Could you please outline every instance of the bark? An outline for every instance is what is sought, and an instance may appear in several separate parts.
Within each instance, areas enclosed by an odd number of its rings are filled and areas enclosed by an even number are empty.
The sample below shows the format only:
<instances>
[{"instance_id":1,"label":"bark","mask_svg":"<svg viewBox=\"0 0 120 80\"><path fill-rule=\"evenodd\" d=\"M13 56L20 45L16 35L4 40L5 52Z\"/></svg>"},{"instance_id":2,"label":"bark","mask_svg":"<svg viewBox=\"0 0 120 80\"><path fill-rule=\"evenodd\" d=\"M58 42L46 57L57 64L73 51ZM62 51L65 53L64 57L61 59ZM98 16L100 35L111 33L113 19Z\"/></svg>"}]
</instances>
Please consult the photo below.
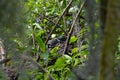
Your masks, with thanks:
<instances>
[{"instance_id":1,"label":"bark","mask_svg":"<svg viewBox=\"0 0 120 80\"><path fill-rule=\"evenodd\" d=\"M120 7L119 3L120 5L120 0L108 0L108 9L106 22L104 34L102 42L102 50L101 57L100 66L99 79L97 80L115 80L114 67L115 66L114 61L114 56L117 49L118 42L118 38L120 27L119 28L120 24L120 17L119 10L120 12Z\"/></svg>"},{"instance_id":2,"label":"bark","mask_svg":"<svg viewBox=\"0 0 120 80\"><path fill-rule=\"evenodd\" d=\"M108 0L101 0L100 3L100 17L101 23L100 21L101 25L101 29L103 33L104 31L104 29L106 21L107 10Z\"/></svg>"}]
</instances>

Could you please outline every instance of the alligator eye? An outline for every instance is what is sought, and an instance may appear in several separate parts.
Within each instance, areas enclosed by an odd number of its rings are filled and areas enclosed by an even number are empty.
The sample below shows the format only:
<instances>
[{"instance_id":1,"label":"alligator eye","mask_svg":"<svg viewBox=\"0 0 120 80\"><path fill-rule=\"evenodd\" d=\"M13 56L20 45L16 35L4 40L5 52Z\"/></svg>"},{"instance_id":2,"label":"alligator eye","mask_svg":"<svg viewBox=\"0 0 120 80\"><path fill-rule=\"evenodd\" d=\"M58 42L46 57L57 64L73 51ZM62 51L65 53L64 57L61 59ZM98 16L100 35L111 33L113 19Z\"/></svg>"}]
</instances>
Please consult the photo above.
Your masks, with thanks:
<instances>
[{"instance_id":1,"label":"alligator eye","mask_svg":"<svg viewBox=\"0 0 120 80\"><path fill-rule=\"evenodd\" d=\"M53 48L55 46L48 44L48 48Z\"/></svg>"}]
</instances>

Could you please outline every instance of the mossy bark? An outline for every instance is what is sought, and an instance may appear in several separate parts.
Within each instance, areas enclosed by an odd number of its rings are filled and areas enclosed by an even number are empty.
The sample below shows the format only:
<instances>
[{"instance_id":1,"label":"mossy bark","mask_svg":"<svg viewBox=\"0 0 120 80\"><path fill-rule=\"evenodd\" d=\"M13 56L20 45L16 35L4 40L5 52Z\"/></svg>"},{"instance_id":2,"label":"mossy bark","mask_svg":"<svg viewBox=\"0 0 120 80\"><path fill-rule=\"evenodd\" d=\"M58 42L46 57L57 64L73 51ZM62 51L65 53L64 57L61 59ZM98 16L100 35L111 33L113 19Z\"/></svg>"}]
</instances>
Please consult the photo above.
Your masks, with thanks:
<instances>
[{"instance_id":1,"label":"mossy bark","mask_svg":"<svg viewBox=\"0 0 120 80\"><path fill-rule=\"evenodd\" d=\"M119 29L120 31L120 17L119 10L120 12L120 7L119 3L120 5L120 0L108 0L108 10L106 20L105 31L103 36L102 45L102 50L101 57L100 66L99 79L97 80L115 80L114 73L114 56L117 49L118 41L118 36L120 32Z\"/></svg>"}]
</instances>

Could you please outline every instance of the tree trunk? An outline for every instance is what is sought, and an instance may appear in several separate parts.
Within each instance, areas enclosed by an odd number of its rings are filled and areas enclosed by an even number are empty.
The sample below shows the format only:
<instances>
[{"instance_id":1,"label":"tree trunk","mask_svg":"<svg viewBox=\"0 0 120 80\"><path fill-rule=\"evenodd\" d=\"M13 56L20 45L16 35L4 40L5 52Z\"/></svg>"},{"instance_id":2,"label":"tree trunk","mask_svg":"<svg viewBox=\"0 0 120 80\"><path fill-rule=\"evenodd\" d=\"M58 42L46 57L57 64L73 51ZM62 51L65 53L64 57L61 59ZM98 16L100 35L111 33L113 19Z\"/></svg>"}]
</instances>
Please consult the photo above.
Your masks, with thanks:
<instances>
[{"instance_id":1,"label":"tree trunk","mask_svg":"<svg viewBox=\"0 0 120 80\"><path fill-rule=\"evenodd\" d=\"M102 51L101 55L100 68L99 76L99 80L115 80L114 73L114 56L117 49L118 41L118 37L120 30L119 32L120 28L120 17L119 10L120 12L120 7L119 3L120 5L120 0L108 0L108 10L107 14L106 21L105 29L102 42Z\"/></svg>"}]
</instances>

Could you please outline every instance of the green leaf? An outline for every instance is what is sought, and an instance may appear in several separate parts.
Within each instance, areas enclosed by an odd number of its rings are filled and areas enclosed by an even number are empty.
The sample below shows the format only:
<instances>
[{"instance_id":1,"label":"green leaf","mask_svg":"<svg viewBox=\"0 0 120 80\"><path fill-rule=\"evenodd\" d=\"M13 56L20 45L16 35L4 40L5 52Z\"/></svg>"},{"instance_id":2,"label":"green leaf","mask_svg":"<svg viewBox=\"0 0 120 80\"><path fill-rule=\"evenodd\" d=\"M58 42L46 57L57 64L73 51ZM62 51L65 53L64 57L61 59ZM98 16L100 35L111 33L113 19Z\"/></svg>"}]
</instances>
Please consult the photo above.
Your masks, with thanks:
<instances>
[{"instance_id":1,"label":"green leaf","mask_svg":"<svg viewBox=\"0 0 120 80\"><path fill-rule=\"evenodd\" d=\"M72 43L76 41L77 41L78 38L74 36L73 35L70 39L70 43Z\"/></svg>"},{"instance_id":2,"label":"green leaf","mask_svg":"<svg viewBox=\"0 0 120 80\"><path fill-rule=\"evenodd\" d=\"M81 47L81 51L82 49L83 51L88 48L88 47L87 43L86 45L82 45Z\"/></svg>"},{"instance_id":3,"label":"green leaf","mask_svg":"<svg viewBox=\"0 0 120 80\"><path fill-rule=\"evenodd\" d=\"M63 55L63 58L64 56L66 60L71 60L72 58L68 55Z\"/></svg>"},{"instance_id":4,"label":"green leaf","mask_svg":"<svg viewBox=\"0 0 120 80\"><path fill-rule=\"evenodd\" d=\"M39 47L40 45L40 50L44 52L45 52L46 48L45 44L42 39L41 37L37 36L36 38L35 36L37 43L38 41Z\"/></svg>"},{"instance_id":5,"label":"green leaf","mask_svg":"<svg viewBox=\"0 0 120 80\"><path fill-rule=\"evenodd\" d=\"M47 19L44 19L43 22L46 23L47 21Z\"/></svg>"},{"instance_id":6,"label":"green leaf","mask_svg":"<svg viewBox=\"0 0 120 80\"><path fill-rule=\"evenodd\" d=\"M72 49L72 53L74 53L78 52L79 49L77 47Z\"/></svg>"},{"instance_id":7,"label":"green leaf","mask_svg":"<svg viewBox=\"0 0 120 80\"><path fill-rule=\"evenodd\" d=\"M59 47L57 47L59 46L55 47L49 52L52 53L57 53L57 51Z\"/></svg>"},{"instance_id":8,"label":"green leaf","mask_svg":"<svg viewBox=\"0 0 120 80\"><path fill-rule=\"evenodd\" d=\"M84 56L88 54L88 52L86 51L81 51L81 56Z\"/></svg>"},{"instance_id":9,"label":"green leaf","mask_svg":"<svg viewBox=\"0 0 120 80\"><path fill-rule=\"evenodd\" d=\"M34 80L41 80L39 79L43 78L43 74L41 73L40 75L40 73L35 76L36 79Z\"/></svg>"},{"instance_id":10,"label":"green leaf","mask_svg":"<svg viewBox=\"0 0 120 80\"><path fill-rule=\"evenodd\" d=\"M54 66L56 70L60 70L64 68L66 64L65 65L66 58L65 57L61 57L56 60L58 61L56 61Z\"/></svg>"},{"instance_id":11,"label":"green leaf","mask_svg":"<svg viewBox=\"0 0 120 80\"><path fill-rule=\"evenodd\" d=\"M64 58L65 56L66 61L65 62L69 64L69 62L73 59L68 55L63 55Z\"/></svg>"},{"instance_id":12,"label":"green leaf","mask_svg":"<svg viewBox=\"0 0 120 80\"><path fill-rule=\"evenodd\" d=\"M80 63L80 59L75 59L74 62L74 66L76 66Z\"/></svg>"},{"instance_id":13,"label":"green leaf","mask_svg":"<svg viewBox=\"0 0 120 80\"><path fill-rule=\"evenodd\" d=\"M46 32L45 30L39 30L39 32L35 35L40 36Z\"/></svg>"},{"instance_id":14,"label":"green leaf","mask_svg":"<svg viewBox=\"0 0 120 80\"><path fill-rule=\"evenodd\" d=\"M68 63L69 65L69 62L73 59L68 55L64 55L58 59L57 60L55 63L54 67L56 68L54 69L60 70L64 68Z\"/></svg>"},{"instance_id":15,"label":"green leaf","mask_svg":"<svg viewBox=\"0 0 120 80\"><path fill-rule=\"evenodd\" d=\"M99 21L98 23L97 20L94 24L96 28L100 27Z\"/></svg>"},{"instance_id":16,"label":"green leaf","mask_svg":"<svg viewBox=\"0 0 120 80\"><path fill-rule=\"evenodd\" d=\"M62 5L64 9L66 6L66 0L63 0L63 4Z\"/></svg>"}]
</instances>

